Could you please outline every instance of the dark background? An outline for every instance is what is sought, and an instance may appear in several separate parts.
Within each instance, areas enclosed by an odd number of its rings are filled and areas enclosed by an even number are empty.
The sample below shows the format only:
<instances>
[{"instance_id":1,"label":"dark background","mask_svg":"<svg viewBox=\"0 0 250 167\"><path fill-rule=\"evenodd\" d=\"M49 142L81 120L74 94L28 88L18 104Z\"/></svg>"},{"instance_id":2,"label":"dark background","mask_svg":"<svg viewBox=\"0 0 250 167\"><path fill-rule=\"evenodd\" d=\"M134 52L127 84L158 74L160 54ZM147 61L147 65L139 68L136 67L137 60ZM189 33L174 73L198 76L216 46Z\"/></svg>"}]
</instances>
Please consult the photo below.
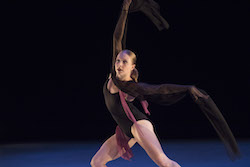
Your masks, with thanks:
<instances>
[{"instance_id":1,"label":"dark background","mask_svg":"<svg viewBox=\"0 0 250 167\"><path fill-rule=\"evenodd\" d=\"M65 140L104 140L114 133L116 125L105 105L102 92L102 88L110 69L112 53L112 34L121 9L122 0L96 1L37 1L33 2L25 1L10 1L2 6L1 32L2 36L1 85L0 142L60 141ZM138 56L138 62L137 67L140 73L140 81L151 83L193 84L207 91L215 101L228 122L233 132L237 138L250 138L249 112L250 88L250 74L248 58L250 54L250 18L250 2L246 0L167 0L157 0L161 7L161 14L170 23L170 30L159 31L143 13L133 13L129 15L127 47L135 52ZM161 139L198 139L217 138L216 133L206 118L188 96L180 102L171 106L161 106L150 103L151 118Z\"/></svg>"}]
</instances>

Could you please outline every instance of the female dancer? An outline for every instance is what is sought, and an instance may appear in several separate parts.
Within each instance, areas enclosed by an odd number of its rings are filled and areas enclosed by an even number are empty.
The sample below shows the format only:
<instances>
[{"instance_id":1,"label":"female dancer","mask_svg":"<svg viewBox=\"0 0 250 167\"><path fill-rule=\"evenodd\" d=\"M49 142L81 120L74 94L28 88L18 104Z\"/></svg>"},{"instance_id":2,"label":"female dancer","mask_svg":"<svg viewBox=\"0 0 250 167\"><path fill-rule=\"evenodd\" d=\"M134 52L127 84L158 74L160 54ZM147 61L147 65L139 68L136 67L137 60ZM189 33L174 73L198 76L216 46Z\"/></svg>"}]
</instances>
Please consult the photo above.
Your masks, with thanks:
<instances>
[{"instance_id":1,"label":"female dancer","mask_svg":"<svg viewBox=\"0 0 250 167\"><path fill-rule=\"evenodd\" d=\"M103 89L104 96L106 105L112 116L117 123L116 133L104 142L104 143L91 160L91 167L101 167L106 166L107 163L120 157L125 159L129 159L132 157L132 153L130 149L136 142L144 149L149 156L158 166L165 167L180 167L180 165L167 157L163 150L155 133L153 125L146 115L139 111L133 104L134 99L140 100L145 112L149 114L147 107L147 103L144 99L164 104L170 104L177 101L183 97L187 92L191 94L195 101L199 99L208 99L209 97L206 93L204 94L199 91L195 86L186 86L169 84L157 85L150 85L143 83L137 83L138 73L135 67L136 65L136 56L131 50L122 50L122 42L128 11L132 0L124 0L121 14L115 29L113 37L113 49L114 47L111 75L105 83Z\"/></svg>"}]
</instances>

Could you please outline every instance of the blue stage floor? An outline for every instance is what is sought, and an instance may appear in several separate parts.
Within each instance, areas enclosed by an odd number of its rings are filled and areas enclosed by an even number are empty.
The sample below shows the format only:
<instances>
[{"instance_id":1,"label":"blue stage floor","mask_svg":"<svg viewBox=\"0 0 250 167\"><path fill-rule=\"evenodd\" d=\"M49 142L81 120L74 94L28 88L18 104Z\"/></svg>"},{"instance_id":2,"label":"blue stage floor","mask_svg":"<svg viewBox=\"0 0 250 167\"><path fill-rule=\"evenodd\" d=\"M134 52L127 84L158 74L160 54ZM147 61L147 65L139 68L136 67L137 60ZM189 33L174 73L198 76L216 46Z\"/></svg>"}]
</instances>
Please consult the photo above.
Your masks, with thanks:
<instances>
[{"instance_id":1,"label":"blue stage floor","mask_svg":"<svg viewBox=\"0 0 250 167\"><path fill-rule=\"evenodd\" d=\"M91 158L101 145L101 143L95 142L91 143L83 142L60 142L56 143L40 143L18 144L0 145L0 167L88 167ZM220 141L196 141L192 140L174 141L171 140L166 142L162 142L163 149L170 158L175 160L183 167L250 167L250 140L242 140L238 141L242 154L242 158L233 162L228 157L224 148L224 147ZM157 166L151 160L140 146L137 143L132 149L134 153L134 157L131 161L127 161L120 158L106 165L110 167L152 167Z\"/></svg>"}]
</instances>

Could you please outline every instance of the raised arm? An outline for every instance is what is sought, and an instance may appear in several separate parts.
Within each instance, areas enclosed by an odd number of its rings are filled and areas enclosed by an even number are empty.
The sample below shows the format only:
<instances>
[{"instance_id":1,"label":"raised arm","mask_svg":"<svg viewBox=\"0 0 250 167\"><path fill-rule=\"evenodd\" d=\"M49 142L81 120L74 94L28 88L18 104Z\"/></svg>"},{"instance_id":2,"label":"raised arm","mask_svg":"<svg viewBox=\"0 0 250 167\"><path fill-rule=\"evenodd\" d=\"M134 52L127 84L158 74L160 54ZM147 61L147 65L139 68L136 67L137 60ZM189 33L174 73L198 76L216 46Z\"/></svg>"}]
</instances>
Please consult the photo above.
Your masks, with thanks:
<instances>
[{"instance_id":1,"label":"raised arm","mask_svg":"<svg viewBox=\"0 0 250 167\"><path fill-rule=\"evenodd\" d=\"M113 53L112 68L114 68L114 65L117 54L123 49L122 46L122 40L124 33L125 26L127 18L127 16L130 4L131 4L132 0L124 0L123 2L122 11L121 9L121 14L115 28L113 36Z\"/></svg>"}]
</instances>

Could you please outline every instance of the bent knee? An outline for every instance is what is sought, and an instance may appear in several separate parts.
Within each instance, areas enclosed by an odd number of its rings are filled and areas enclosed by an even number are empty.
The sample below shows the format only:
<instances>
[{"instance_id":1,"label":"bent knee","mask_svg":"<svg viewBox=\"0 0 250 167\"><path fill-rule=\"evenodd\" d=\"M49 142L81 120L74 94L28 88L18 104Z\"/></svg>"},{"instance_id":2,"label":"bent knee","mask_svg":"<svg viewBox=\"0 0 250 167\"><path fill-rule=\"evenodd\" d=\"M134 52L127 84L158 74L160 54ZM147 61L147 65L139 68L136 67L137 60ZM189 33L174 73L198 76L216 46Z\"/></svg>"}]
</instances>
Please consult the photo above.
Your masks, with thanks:
<instances>
[{"instance_id":1,"label":"bent knee","mask_svg":"<svg viewBox=\"0 0 250 167\"><path fill-rule=\"evenodd\" d=\"M173 165L172 164L172 160L171 160L164 154L159 154L161 155L157 155L154 160L155 160L156 163L161 167L172 167Z\"/></svg>"},{"instance_id":2,"label":"bent knee","mask_svg":"<svg viewBox=\"0 0 250 167\"><path fill-rule=\"evenodd\" d=\"M92 158L90 163L91 167L93 167L97 166L97 161L93 158Z\"/></svg>"},{"instance_id":3,"label":"bent knee","mask_svg":"<svg viewBox=\"0 0 250 167\"><path fill-rule=\"evenodd\" d=\"M90 163L91 167L99 167L104 165L106 164L99 159L94 157L92 158Z\"/></svg>"}]
</instances>

